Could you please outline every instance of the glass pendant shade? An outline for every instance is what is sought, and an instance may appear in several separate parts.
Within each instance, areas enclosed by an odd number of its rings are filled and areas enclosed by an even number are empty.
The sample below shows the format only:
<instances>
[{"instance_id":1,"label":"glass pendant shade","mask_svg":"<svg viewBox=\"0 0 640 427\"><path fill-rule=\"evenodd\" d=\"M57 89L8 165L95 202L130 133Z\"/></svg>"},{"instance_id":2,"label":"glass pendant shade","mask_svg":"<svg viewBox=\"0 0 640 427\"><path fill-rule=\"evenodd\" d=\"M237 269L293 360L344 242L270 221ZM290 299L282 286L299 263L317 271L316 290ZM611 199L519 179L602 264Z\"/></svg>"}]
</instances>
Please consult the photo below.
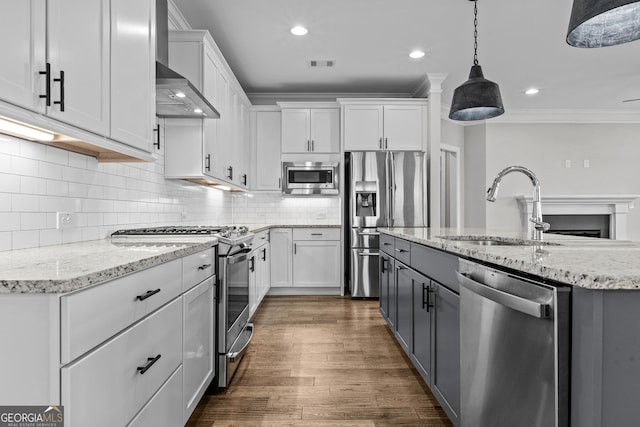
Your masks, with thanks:
<instances>
[{"instance_id":1,"label":"glass pendant shade","mask_svg":"<svg viewBox=\"0 0 640 427\"><path fill-rule=\"evenodd\" d=\"M499 86L495 83L484 78L481 65L472 65L468 80L454 90L453 98L449 115L449 119L463 121L482 120L492 118L500 115L504 113L504 109L500 92Z\"/></svg>"},{"instance_id":2,"label":"glass pendant shade","mask_svg":"<svg viewBox=\"0 0 640 427\"><path fill-rule=\"evenodd\" d=\"M632 41L640 38L640 0L574 0L566 41L570 46L590 48L612 46Z\"/></svg>"}]
</instances>

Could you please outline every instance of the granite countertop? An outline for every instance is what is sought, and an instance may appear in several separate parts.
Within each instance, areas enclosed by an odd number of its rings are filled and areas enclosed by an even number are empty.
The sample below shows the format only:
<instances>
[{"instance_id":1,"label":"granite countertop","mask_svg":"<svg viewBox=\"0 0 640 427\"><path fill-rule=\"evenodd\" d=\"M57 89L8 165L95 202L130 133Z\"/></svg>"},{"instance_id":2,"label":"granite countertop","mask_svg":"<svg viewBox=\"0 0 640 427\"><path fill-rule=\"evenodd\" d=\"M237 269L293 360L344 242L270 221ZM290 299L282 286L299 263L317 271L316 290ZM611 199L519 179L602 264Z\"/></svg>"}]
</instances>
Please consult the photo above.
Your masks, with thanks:
<instances>
[{"instance_id":1,"label":"granite countertop","mask_svg":"<svg viewBox=\"0 0 640 427\"><path fill-rule=\"evenodd\" d=\"M0 294L51 293L66 293L109 280L198 252L216 245L218 239L209 237L183 237L145 238L107 239L43 247L0 252Z\"/></svg>"},{"instance_id":2,"label":"granite countertop","mask_svg":"<svg viewBox=\"0 0 640 427\"><path fill-rule=\"evenodd\" d=\"M524 272L563 283L590 289L627 289L640 290L640 244L633 242L559 235L544 233L544 244L534 245L526 233L493 231L478 229L380 228L380 232L473 259ZM459 236L479 240L489 236L498 240L515 241L523 240L530 245L523 246L515 245L480 246L469 241L453 240Z\"/></svg>"}]
</instances>

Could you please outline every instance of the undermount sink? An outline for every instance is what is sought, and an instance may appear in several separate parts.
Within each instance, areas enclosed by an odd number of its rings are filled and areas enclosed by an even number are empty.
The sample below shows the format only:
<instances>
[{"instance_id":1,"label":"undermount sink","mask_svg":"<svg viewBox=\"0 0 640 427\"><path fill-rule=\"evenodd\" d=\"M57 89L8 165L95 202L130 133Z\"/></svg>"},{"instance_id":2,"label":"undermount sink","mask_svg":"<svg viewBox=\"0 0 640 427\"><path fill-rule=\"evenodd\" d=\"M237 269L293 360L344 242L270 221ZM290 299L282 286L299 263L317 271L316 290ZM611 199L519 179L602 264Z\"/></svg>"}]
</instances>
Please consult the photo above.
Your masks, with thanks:
<instances>
[{"instance_id":1,"label":"undermount sink","mask_svg":"<svg viewBox=\"0 0 640 427\"><path fill-rule=\"evenodd\" d=\"M459 235L455 236L438 236L439 238L452 241L456 241L481 246L528 246L551 245L557 245L557 244L544 241L527 240L521 239L501 237L483 236L464 236Z\"/></svg>"}]
</instances>

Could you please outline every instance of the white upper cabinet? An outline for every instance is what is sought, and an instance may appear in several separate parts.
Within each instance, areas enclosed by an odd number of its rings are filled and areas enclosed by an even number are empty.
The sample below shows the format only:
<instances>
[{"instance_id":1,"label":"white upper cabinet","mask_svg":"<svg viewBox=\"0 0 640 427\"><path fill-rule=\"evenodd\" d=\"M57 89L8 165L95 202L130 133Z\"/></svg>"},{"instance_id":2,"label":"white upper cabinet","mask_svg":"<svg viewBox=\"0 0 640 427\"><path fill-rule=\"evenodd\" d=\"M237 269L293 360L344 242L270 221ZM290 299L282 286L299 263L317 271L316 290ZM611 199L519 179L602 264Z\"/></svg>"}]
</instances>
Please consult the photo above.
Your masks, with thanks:
<instances>
[{"instance_id":1,"label":"white upper cabinet","mask_svg":"<svg viewBox=\"0 0 640 427\"><path fill-rule=\"evenodd\" d=\"M46 71L46 0L23 0L21 1L3 1L0 7L0 49L3 53L0 57L0 98L6 101L25 108L45 112L45 99L40 100L39 95L45 95L45 76L38 73Z\"/></svg>"},{"instance_id":2,"label":"white upper cabinet","mask_svg":"<svg viewBox=\"0 0 640 427\"><path fill-rule=\"evenodd\" d=\"M191 31L169 31L169 67L186 77L206 98L220 114L220 119L167 119L165 127L165 176L169 178L180 178L193 180L207 185L219 183L233 184L235 190L247 187L249 173L247 148L249 143L249 102L208 32L201 30Z\"/></svg>"},{"instance_id":3,"label":"white upper cabinet","mask_svg":"<svg viewBox=\"0 0 640 427\"><path fill-rule=\"evenodd\" d=\"M404 151L423 151L426 139L426 101L421 99L395 100L387 103L382 100L366 100L368 101L341 99L343 111L343 134L345 151L377 151L381 150Z\"/></svg>"},{"instance_id":4,"label":"white upper cabinet","mask_svg":"<svg viewBox=\"0 0 640 427\"><path fill-rule=\"evenodd\" d=\"M50 116L62 121L102 135L109 135L109 111L110 76L109 45L110 19L109 0L48 0L47 5L47 29L48 61L51 65L52 106L47 110Z\"/></svg>"},{"instance_id":5,"label":"white upper cabinet","mask_svg":"<svg viewBox=\"0 0 640 427\"><path fill-rule=\"evenodd\" d=\"M254 134L255 142L252 152L255 153L255 179L254 188L257 190L266 190L279 191L281 188L281 155L280 151L281 135L281 112L277 111L258 111L254 113Z\"/></svg>"},{"instance_id":6,"label":"white upper cabinet","mask_svg":"<svg viewBox=\"0 0 640 427\"><path fill-rule=\"evenodd\" d=\"M147 0L111 0L111 104L111 137L141 149L148 150L150 142L153 138L153 128L155 121L155 38L154 32L155 2Z\"/></svg>"},{"instance_id":7,"label":"white upper cabinet","mask_svg":"<svg viewBox=\"0 0 640 427\"><path fill-rule=\"evenodd\" d=\"M340 149L339 138L340 138L339 117L339 109L333 108L282 108L282 153L305 153L309 152L320 153L338 153Z\"/></svg>"},{"instance_id":8,"label":"white upper cabinet","mask_svg":"<svg viewBox=\"0 0 640 427\"><path fill-rule=\"evenodd\" d=\"M128 1L124 0L23 0L0 2L0 47L3 53L0 68L0 99L9 104L2 104L2 115L60 133L78 141L88 154L109 153L111 159L118 158L117 152L148 160L152 142L155 112L155 2L151 0ZM37 111L45 116L28 116L23 109Z\"/></svg>"}]
</instances>

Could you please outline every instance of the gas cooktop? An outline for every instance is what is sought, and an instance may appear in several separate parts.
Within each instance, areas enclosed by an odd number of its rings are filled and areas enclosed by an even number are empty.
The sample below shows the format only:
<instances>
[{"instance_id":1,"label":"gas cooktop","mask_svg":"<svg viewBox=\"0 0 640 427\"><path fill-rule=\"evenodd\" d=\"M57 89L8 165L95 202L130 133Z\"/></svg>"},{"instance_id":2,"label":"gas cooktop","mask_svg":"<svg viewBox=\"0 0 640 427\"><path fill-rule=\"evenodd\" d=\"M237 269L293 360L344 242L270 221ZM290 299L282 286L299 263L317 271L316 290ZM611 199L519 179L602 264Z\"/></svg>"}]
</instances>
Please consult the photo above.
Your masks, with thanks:
<instances>
[{"instance_id":1,"label":"gas cooktop","mask_svg":"<svg viewBox=\"0 0 640 427\"><path fill-rule=\"evenodd\" d=\"M162 226L160 227L148 227L142 228L117 230L111 234L111 238L130 237L172 236L210 236L217 237L221 243L235 244L239 241L244 242L252 240L254 234L250 232L246 226Z\"/></svg>"}]
</instances>

